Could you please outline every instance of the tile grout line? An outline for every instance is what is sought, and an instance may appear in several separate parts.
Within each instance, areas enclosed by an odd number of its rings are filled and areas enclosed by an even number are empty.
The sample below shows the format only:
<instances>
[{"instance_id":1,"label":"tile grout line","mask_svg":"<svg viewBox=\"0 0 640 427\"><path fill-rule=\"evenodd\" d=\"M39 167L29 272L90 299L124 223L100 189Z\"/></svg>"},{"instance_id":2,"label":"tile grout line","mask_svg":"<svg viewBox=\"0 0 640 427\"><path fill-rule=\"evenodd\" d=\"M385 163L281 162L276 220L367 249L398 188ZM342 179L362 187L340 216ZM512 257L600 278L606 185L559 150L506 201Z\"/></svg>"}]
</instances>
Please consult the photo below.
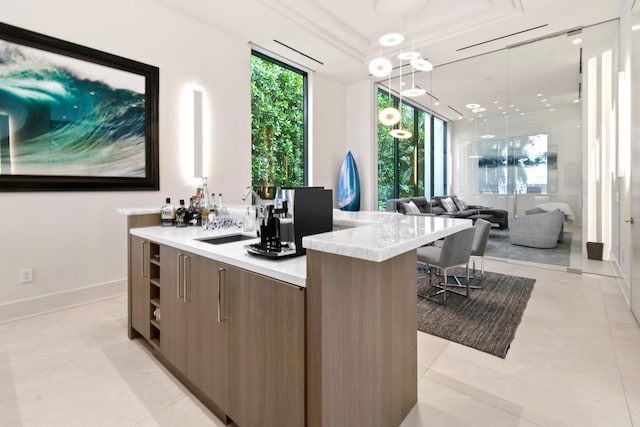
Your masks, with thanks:
<instances>
[{"instance_id":1,"label":"tile grout line","mask_svg":"<svg viewBox=\"0 0 640 427\"><path fill-rule=\"evenodd\" d=\"M620 366L620 362L618 354L618 350L613 339L613 333L609 316L609 312L606 304L604 299L604 295L602 291L602 284L599 277L598 280L598 289L607 322L607 328L609 332L609 338L615 355L618 374L624 397L627 409L627 413L629 417L630 425L633 427L634 423L630 405L622 371Z\"/></svg>"}]
</instances>

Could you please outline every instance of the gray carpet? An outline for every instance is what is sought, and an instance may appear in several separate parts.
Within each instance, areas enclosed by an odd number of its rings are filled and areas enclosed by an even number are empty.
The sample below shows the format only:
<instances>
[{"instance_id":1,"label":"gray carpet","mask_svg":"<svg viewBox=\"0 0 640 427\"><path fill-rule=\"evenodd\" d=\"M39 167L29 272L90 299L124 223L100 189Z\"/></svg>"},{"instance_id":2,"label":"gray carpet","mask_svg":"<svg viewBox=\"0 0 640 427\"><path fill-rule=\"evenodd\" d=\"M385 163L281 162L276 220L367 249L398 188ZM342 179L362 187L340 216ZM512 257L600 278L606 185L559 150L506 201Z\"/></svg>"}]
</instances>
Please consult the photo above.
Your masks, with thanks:
<instances>
[{"instance_id":1,"label":"gray carpet","mask_svg":"<svg viewBox=\"0 0 640 427\"><path fill-rule=\"evenodd\" d=\"M500 230L492 227L485 254L486 256L521 260L533 262L565 266L570 266L570 256L572 236L571 232L564 232L564 240L555 248L546 249L532 248L510 244L509 239L509 230Z\"/></svg>"},{"instance_id":2,"label":"gray carpet","mask_svg":"<svg viewBox=\"0 0 640 427\"><path fill-rule=\"evenodd\" d=\"M449 292L447 306L418 297L418 330L500 357L505 358L534 286L535 279L486 272L485 289L471 289L469 299ZM435 288L428 290L428 275L418 268L418 292L431 294ZM480 275L478 271L477 278L472 280L472 285L480 283ZM464 269L455 269L460 276L464 278Z\"/></svg>"}]
</instances>

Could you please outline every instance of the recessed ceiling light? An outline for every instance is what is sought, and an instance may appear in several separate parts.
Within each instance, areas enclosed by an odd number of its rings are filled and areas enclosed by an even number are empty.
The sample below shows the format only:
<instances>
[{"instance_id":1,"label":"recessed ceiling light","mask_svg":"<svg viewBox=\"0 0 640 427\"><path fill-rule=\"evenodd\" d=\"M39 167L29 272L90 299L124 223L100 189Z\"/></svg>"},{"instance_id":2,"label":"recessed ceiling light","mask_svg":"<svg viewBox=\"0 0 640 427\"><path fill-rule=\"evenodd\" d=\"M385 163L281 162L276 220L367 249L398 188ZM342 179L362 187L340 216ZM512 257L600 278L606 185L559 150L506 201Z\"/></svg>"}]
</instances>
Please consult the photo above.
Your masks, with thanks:
<instances>
[{"instance_id":1,"label":"recessed ceiling light","mask_svg":"<svg viewBox=\"0 0 640 427\"><path fill-rule=\"evenodd\" d=\"M504 108L501 106L499 106L498 109L501 110Z\"/></svg>"},{"instance_id":2,"label":"recessed ceiling light","mask_svg":"<svg viewBox=\"0 0 640 427\"><path fill-rule=\"evenodd\" d=\"M497 101L492 102L495 104L498 104L500 102L496 100Z\"/></svg>"},{"instance_id":3,"label":"recessed ceiling light","mask_svg":"<svg viewBox=\"0 0 640 427\"><path fill-rule=\"evenodd\" d=\"M520 110L519 108L514 110L517 112L521 111Z\"/></svg>"},{"instance_id":4,"label":"recessed ceiling light","mask_svg":"<svg viewBox=\"0 0 640 427\"><path fill-rule=\"evenodd\" d=\"M396 46L400 44L404 41L404 37L402 34L396 33L389 33L379 38L379 41L380 45L389 47L394 46Z\"/></svg>"},{"instance_id":5,"label":"recessed ceiling light","mask_svg":"<svg viewBox=\"0 0 640 427\"><path fill-rule=\"evenodd\" d=\"M637 24L631 27L632 31L635 31L640 30L640 24Z\"/></svg>"},{"instance_id":6,"label":"recessed ceiling light","mask_svg":"<svg viewBox=\"0 0 640 427\"><path fill-rule=\"evenodd\" d=\"M552 105L550 104L546 104L545 107L549 107Z\"/></svg>"},{"instance_id":7,"label":"recessed ceiling light","mask_svg":"<svg viewBox=\"0 0 640 427\"><path fill-rule=\"evenodd\" d=\"M544 94L541 93L538 93L537 96L540 97Z\"/></svg>"},{"instance_id":8,"label":"recessed ceiling light","mask_svg":"<svg viewBox=\"0 0 640 427\"><path fill-rule=\"evenodd\" d=\"M513 108L514 106L514 104L511 104L510 107Z\"/></svg>"},{"instance_id":9,"label":"recessed ceiling light","mask_svg":"<svg viewBox=\"0 0 640 427\"><path fill-rule=\"evenodd\" d=\"M436 103L435 101L433 105L437 106L440 105L440 102L436 101Z\"/></svg>"},{"instance_id":10,"label":"recessed ceiling light","mask_svg":"<svg viewBox=\"0 0 640 427\"><path fill-rule=\"evenodd\" d=\"M522 116L526 114L523 112L520 113L521 117Z\"/></svg>"},{"instance_id":11,"label":"recessed ceiling light","mask_svg":"<svg viewBox=\"0 0 640 427\"><path fill-rule=\"evenodd\" d=\"M482 112L486 110L486 108L480 107L479 108L475 108L471 111L474 113L478 113Z\"/></svg>"},{"instance_id":12,"label":"recessed ceiling light","mask_svg":"<svg viewBox=\"0 0 640 427\"><path fill-rule=\"evenodd\" d=\"M576 99L572 102L577 103L581 102L580 101L580 99Z\"/></svg>"},{"instance_id":13,"label":"recessed ceiling light","mask_svg":"<svg viewBox=\"0 0 640 427\"><path fill-rule=\"evenodd\" d=\"M480 107L480 104L474 103L469 103L471 104L466 104L465 107L469 109L475 109Z\"/></svg>"},{"instance_id":14,"label":"recessed ceiling light","mask_svg":"<svg viewBox=\"0 0 640 427\"><path fill-rule=\"evenodd\" d=\"M576 45L581 43L582 41L582 39L578 38L576 40L575 38L572 42L572 44Z\"/></svg>"},{"instance_id":15,"label":"recessed ceiling light","mask_svg":"<svg viewBox=\"0 0 640 427\"><path fill-rule=\"evenodd\" d=\"M542 99L541 102L547 102L547 99Z\"/></svg>"},{"instance_id":16,"label":"recessed ceiling light","mask_svg":"<svg viewBox=\"0 0 640 427\"><path fill-rule=\"evenodd\" d=\"M554 110L556 109L553 108L549 109L549 111L556 111Z\"/></svg>"},{"instance_id":17,"label":"recessed ceiling light","mask_svg":"<svg viewBox=\"0 0 640 427\"><path fill-rule=\"evenodd\" d=\"M484 139L490 139L495 138L495 135L489 134L484 134L486 135L481 135L481 138Z\"/></svg>"},{"instance_id":18,"label":"recessed ceiling light","mask_svg":"<svg viewBox=\"0 0 640 427\"><path fill-rule=\"evenodd\" d=\"M463 119L463 116L459 116L458 118L459 120Z\"/></svg>"},{"instance_id":19,"label":"recessed ceiling light","mask_svg":"<svg viewBox=\"0 0 640 427\"><path fill-rule=\"evenodd\" d=\"M397 58L401 60L410 60L420 58L420 53L414 51L410 51L408 52L403 52L397 55Z\"/></svg>"},{"instance_id":20,"label":"recessed ceiling light","mask_svg":"<svg viewBox=\"0 0 640 427\"><path fill-rule=\"evenodd\" d=\"M400 84L401 86L405 86L406 84L406 82L401 82Z\"/></svg>"},{"instance_id":21,"label":"recessed ceiling light","mask_svg":"<svg viewBox=\"0 0 640 427\"><path fill-rule=\"evenodd\" d=\"M506 111L503 111L502 113L503 115L506 114Z\"/></svg>"}]
</instances>

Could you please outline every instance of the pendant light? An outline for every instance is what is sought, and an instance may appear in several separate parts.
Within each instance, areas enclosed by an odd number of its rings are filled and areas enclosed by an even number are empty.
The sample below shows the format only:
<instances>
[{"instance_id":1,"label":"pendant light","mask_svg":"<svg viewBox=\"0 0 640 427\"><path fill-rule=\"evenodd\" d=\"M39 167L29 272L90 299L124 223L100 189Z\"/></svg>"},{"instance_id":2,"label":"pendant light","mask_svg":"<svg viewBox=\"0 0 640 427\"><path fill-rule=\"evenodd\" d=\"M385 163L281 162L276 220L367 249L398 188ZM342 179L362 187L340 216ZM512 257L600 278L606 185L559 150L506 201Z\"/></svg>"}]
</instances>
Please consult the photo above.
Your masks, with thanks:
<instances>
[{"instance_id":1,"label":"pendant light","mask_svg":"<svg viewBox=\"0 0 640 427\"><path fill-rule=\"evenodd\" d=\"M426 94L426 90L420 88L416 88L415 83L415 69L412 65L412 84L411 88L402 91L402 95L409 97L414 97L421 96ZM412 50L408 52L402 52L398 55L398 59L412 61L421 58L421 54L415 51L414 43L412 40Z\"/></svg>"},{"instance_id":2,"label":"pendant light","mask_svg":"<svg viewBox=\"0 0 640 427\"><path fill-rule=\"evenodd\" d=\"M390 130L389 134L393 137L399 139L408 139L412 137L412 133L408 130L402 129L402 121L400 120L398 128ZM398 92L400 93L399 100L399 107L400 113L402 110L402 90L401 92L402 84L402 61L400 58L400 63L399 67L400 71L399 80L399 88Z\"/></svg>"},{"instance_id":3,"label":"pendant light","mask_svg":"<svg viewBox=\"0 0 640 427\"><path fill-rule=\"evenodd\" d=\"M379 112L379 119L382 124L386 126L392 126L398 123L401 119L401 114L399 110L391 106L391 75L389 72L388 86L389 90L388 97L388 106Z\"/></svg>"}]
</instances>

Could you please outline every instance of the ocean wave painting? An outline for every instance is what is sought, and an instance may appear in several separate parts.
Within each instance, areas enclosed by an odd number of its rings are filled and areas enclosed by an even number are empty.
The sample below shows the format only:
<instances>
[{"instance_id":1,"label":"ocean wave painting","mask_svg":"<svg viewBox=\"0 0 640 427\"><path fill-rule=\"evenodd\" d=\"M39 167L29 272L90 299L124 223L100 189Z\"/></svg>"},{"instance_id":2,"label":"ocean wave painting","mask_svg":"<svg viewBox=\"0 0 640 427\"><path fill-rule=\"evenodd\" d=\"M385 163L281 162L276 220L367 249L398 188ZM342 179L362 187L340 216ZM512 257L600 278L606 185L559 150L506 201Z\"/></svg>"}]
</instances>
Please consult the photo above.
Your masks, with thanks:
<instances>
[{"instance_id":1,"label":"ocean wave painting","mask_svg":"<svg viewBox=\"0 0 640 427\"><path fill-rule=\"evenodd\" d=\"M144 178L147 171L145 161L146 157L145 76L0 39L0 158L0 175L84 176L93 177L121 177ZM1 125L8 122L8 129Z\"/></svg>"}]
</instances>

